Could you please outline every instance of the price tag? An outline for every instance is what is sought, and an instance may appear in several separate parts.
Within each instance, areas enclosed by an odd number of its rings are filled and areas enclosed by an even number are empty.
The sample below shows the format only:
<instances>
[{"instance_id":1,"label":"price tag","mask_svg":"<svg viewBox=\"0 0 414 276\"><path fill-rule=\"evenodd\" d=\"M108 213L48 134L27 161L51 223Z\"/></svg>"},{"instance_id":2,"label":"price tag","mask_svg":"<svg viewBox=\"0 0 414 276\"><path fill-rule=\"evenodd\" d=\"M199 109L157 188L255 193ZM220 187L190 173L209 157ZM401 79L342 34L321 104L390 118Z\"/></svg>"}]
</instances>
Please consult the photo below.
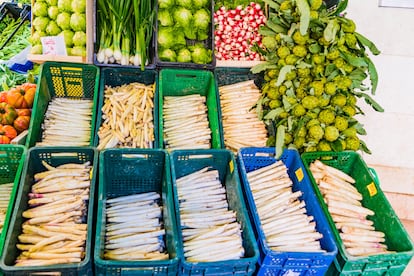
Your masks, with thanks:
<instances>
[{"instance_id":1,"label":"price tag","mask_svg":"<svg viewBox=\"0 0 414 276\"><path fill-rule=\"evenodd\" d=\"M304 176L304 174L302 168L298 168L295 172L297 178L299 182L303 180Z\"/></svg>"},{"instance_id":2,"label":"price tag","mask_svg":"<svg viewBox=\"0 0 414 276\"><path fill-rule=\"evenodd\" d=\"M371 197L377 194L377 189L374 183L375 182L371 182L367 187L369 193Z\"/></svg>"},{"instance_id":3,"label":"price tag","mask_svg":"<svg viewBox=\"0 0 414 276\"><path fill-rule=\"evenodd\" d=\"M67 54L65 42L63 36L48 36L44 37L41 37L41 40L43 52L44 55L62 55L66 56Z\"/></svg>"},{"instance_id":4,"label":"price tag","mask_svg":"<svg viewBox=\"0 0 414 276\"><path fill-rule=\"evenodd\" d=\"M232 159L229 163L229 167L230 173L233 173L234 169L234 165Z\"/></svg>"}]
</instances>

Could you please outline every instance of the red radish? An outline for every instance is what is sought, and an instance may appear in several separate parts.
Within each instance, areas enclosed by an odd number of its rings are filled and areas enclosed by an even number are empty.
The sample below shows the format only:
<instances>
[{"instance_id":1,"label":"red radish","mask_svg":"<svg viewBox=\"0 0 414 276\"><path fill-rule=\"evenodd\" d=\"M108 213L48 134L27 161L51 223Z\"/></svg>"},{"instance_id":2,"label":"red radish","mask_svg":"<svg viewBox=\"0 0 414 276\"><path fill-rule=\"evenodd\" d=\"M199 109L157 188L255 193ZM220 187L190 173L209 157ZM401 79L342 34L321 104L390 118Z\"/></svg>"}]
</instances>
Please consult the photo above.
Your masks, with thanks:
<instances>
[{"instance_id":1,"label":"red radish","mask_svg":"<svg viewBox=\"0 0 414 276\"><path fill-rule=\"evenodd\" d=\"M214 14L215 32L215 50L217 60L246 60L250 61L255 60L264 60L261 56L252 50L253 45L256 44L261 48L261 37L258 31L259 27L265 24L266 18L261 8L260 4L252 2L246 7L238 6L232 10L228 10L224 7L220 7Z\"/></svg>"}]
</instances>

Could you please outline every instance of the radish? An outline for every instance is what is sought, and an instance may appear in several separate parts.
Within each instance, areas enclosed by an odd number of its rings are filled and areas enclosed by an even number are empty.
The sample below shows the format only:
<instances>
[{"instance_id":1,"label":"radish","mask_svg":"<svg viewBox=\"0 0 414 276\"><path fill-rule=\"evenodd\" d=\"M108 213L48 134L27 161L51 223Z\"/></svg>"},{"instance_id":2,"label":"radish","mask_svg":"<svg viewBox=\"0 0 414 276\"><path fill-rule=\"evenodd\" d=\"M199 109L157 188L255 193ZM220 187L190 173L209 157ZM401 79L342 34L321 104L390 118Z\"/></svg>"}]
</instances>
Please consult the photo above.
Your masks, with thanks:
<instances>
[{"instance_id":1,"label":"radish","mask_svg":"<svg viewBox=\"0 0 414 276\"><path fill-rule=\"evenodd\" d=\"M224 7L220 7L214 14L215 32L214 31L215 41L215 51L217 60L244 60L251 61L264 59L251 48L256 44L261 48L261 35L258 33L259 27L265 24L266 18L261 8L260 4L252 2L246 7L238 6L234 9L228 10Z\"/></svg>"}]
</instances>

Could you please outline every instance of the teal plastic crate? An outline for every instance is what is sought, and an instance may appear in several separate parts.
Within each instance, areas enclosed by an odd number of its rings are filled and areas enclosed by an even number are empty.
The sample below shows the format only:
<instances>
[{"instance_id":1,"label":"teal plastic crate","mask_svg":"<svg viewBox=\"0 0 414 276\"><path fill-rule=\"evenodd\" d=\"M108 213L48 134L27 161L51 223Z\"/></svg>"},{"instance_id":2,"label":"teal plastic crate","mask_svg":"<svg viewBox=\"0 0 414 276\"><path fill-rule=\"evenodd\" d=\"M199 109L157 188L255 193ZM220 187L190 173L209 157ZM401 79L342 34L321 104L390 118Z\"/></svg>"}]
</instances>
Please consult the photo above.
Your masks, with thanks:
<instances>
[{"instance_id":1,"label":"teal plastic crate","mask_svg":"<svg viewBox=\"0 0 414 276\"><path fill-rule=\"evenodd\" d=\"M141 83L146 85L155 84L155 88L153 101L154 105L153 112L154 134L154 141L153 148L159 148L158 143L158 71L148 69L144 71L137 70L132 68L114 67L110 67L108 68L102 68L100 73L99 90L97 108L96 124L95 128L94 141L94 147L98 146L99 142L98 131L103 121L102 116L102 108L104 104L104 91L106 86L112 86L110 87L119 86L136 82Z\"/></svg>"},{"instance_id":2,"label":"teal plastic crate","mask_svg":"<svg viewBox=\"0 0 414 276\"><path fill-rule=\"evenodd\" d=\"M13 210L15 199L17 192L20 179L26 155L26 147L19 145L0 145L0 185L9 183L13 183L13 187L11 192L8 206L6 211L5 218L3 224L3 228L0 235L0 256L2 255L7 231Z\"/></svg>"},{"instance_id":3,"label":"teal plastic crate","mask_svg":"<svg viewBox=\"0 0 414 276\"><path fill-rule=\"evenodd\" d=\"M246 256L238 260L233 260L214 262L199 262L197 263L187 262L182 254L179 275L251 275L255 272L255 268L259 255L258 247L254 237L252 227L243 198L237 167L233 154L230 151L222 149L211 149L209 150L186 150L174 151L170 154L172 179L177 223L178 226L179 244L180 251L183 252L182 232L180 228L181 222L179 212L179 204L177 194L176 179L199 170L205 167L210 167L219 171L220 182L225 186L229 205L229 209L236 211L237 217L237 221L241 224L243 244Z\"/></svg>"},{"instance_id":4,"label":"teal plastic crate","mask_svg":"<svg viewBox=\"0 0 414 276\"><path fill-rule=\"evenodd\" d=\"M102 151L100 155L99 182L97 214L97 226L94 255L95 271L95 275L177 275L180 255L178 249L178 237L174 211L169 161L166 151L158 149L108 149ZM125 261L107 260L103 258L105 238L105 227L106 215L105 210L106 200L110 198L146 192L159 192L162 196L163 215L164 225L166 231L165 240L167 251L170 256L170 260L152 261Z\"/></svg>"},{"instance_id":5,"label":"teal plastic crate","mask_svg":"<svg viewBox=\"0 0 414 276\"><path fill-rule=\"evenodd\" d=\"M15 205L4 245L4 252L8 253L3 255L1 259L0 267L4 275L60 275L77 276L92 275L92 245L94 234L94 226L93 222L94 214L94 203L95 183L98 160L98 155L96 149L89 147L34 147L28 150L16 198ZM15 247L18 242L18 237L22 232L22 225L25 220L21 214L29 208L28 202L34 175L35 173L46 171L46 168L41 164L42 160L53 166L57 166L68 163L75 163L82 164L89 161L93 167L91 174L91 180L86 221L88 227L85 248L85 255L83 259L80 263L74 263L57 265L41 266L14 266L16 258L21 252Z\"/></svg>"},{"instance_id":6,"label":"teal plastic crate","mask_svg":"<svg viewBox=\"0 0 414 276\"><path fill-rule=\"evenodd\" d=\"M331 229L334 235L336 243L338 247L338 253L336 258L329 269L329 275L401 275L414 254L413 244L406 230L385 196L378 183L378 179L371 173L365 162L358 153L351 151L343 152L315 152L303 153L301 156L314 188L319 202L327 217ZM374 222L374 226L377 230L385 233L385 243L390 251L395 251L397 253L373 255L365 257L358 257L352 256L347 253L331 216L324 201L321 193L309 168L310 164L315 160L319 160L326 164L341 170L356 180L355 186L363 198L361 203L365 207L374 211L375 215L368 218Z\"/></svg>"},{"instance_id":7,"label":"teal plastic crate","mask_svg":"<svg viewBox=\"0 0 414 276\"><path fill-rule=\"evenodd\" d=\"M54 98L59 97L79 99L88 99L93 101L91 126L90 135L90 141L89 146L93 146L94 138L96 114L99 80L99 68L93 65L73 63L53 62L45 62L42 66L37 85L29 128L25 146L28 148L35 146L36 142L41 141L42 135L42 124L44 120L44 115L46 112L50 101ZM72 112L76 113L76 109Z\"/></svg>"},{"instance_id":8,"label":"teal plastic crate","mask_svg":"<svg viewBox=\"0 0 414 276\"><path fill-rule=\"evenodd\" d=\"M159 145L160 148L165 148L163 136L163 96L184 96L188 95L199 94L206 97L206 101L209 124L211 132L211 148L216 149L220 149L222 145L220 134L220 128L219 121L222 119L219 117L218 106L218 96L215 85L215 79L213 73L207 70L161 69L159 75L159 92L158 101L159 99L158 109Z\"/></svg>"},{"instance_id":9,"label":"teal plastic crate","mask_svg":"<svg viewBox=\"0 0 414 276\"><path fill-rule=\"evenodd\" d=\"M240 149L237 159L245 196L248 203L249 214L251 215L258 244L260 253L259 266L257 275L286 275L297 273L297 275L324 275L333 261L338 251L333 235L332 231L330 231L328 222L324 213L318 202L309 179L302 162L299 153L295 150L285 149L279 159L275 158L275 147L263 147L261 148L251 147ZM247 173L272 164L279 160L283 161L288 170L287 172L293 183L292 187L293 191L301 191L302 195L299 199L305 202L307 215L313 216L316 223L316 230L324 236L320 241L321 247L327 252L289 252L273 251L268 247L256 206L247 177Z\"/></svg>"}]
</instances>

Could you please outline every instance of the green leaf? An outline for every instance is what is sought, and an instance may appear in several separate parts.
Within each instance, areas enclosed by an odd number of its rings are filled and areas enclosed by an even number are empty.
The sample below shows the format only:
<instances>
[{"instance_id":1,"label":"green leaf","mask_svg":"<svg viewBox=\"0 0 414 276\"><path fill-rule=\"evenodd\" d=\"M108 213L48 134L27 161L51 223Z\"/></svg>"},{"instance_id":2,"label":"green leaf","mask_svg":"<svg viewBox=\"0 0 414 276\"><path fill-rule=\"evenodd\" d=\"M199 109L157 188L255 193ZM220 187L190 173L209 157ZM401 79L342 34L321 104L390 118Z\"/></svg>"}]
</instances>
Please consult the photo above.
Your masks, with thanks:
<instances>
[{"instance_id":1,"label":"green leaf","mask_svg":"<svg viewBox=\"0 0 414 276\"><path fill-rule=\"evenodd\" d=\"M330 143L331 148L336 152L340 152L344 150L342 144L339 139L335 140L334 142Z\"/></svg>"},{"instance_id":2,"label":"green leaf","mask_svg":"<svg viewBox=\"0 0 414 276\"><path fill-rule=\"evenodd\" d=\"M286 126L280 125L279 125L277 129L276 137L275 150L276 153L275 156L276 159L280 159L280 158L282 155L284 148L285 127Z\"/></svg>"},{"instance_id":3,"label":"green leaf","mask_svg":"<svg viewBox=\"0 0 414 276\"><path fill-rule=\"evenodd\" d=\"M260 63L251 68L250 71L254 74L256 74L268 69L275 69L279 67L275 64L271 62L263 62L261 63Z\"/></svg>"},{"instance_id":4,"label":"green leaf","mask_svg":"<svg viewBox=\"0 0 414 276\"><path fill-rule=\"evenodd\" d=\"M331 75L335 70L336 72L336 68L335 64L331 64L333 63L329 64L325 67L325 70L324 75L327 76Z\"/></svg>"},{"instance_id":5,"label":"green leaf","mask_svg":"<svg viewBox=\"0 0 414 276\"><path fill-rule=\"evenodd\" d=\"M357 97L364 98L367 104L371 105L375 111L382 112L384 112L384 110L375 100L365 93L359 92L354 92L354 93Z\"/></svg>"},{"instance_id":6,"label":"green leaf","mask_svg":"<svg viewBox=\"0 0 414 276\"><path fill-rule=\"evenodd\" d=\"M319 44L318 43L314 43L312 44L308 47L309 51L313 54L319 53L321 50L321 48Z\"/></svg>"},{"instance_id":7,"label":"green leaf","mask_svg":"<svg viewBox=\"0 0 414 276\"><path fill-rule=\"evenodd\" d=\"M372 89L372 93L374 96L377 88L378 82L378 74L375 66L373 62L367 57L366 56L366 60L368 63L368 70L370 77Z\"/></svg>"},{"instance_id":8,"label":"green leaf","mask_svg":"<svg viewBox=\"0 0 414 276\"><path fill-rule=\"evenodd\" d=\"M331 15L338 15L346 9L348 2L348 0L341 0L343 1L339 1L339 3L336 7L336 8L332 10Z\"/></svg>"},{"instance_id":9,"label":"green leaf","mask_svg":"<svg viewBox=\"0 0 414 276\"><path fill-rule=\"evenodd\" d=\"M330 19L325 29L324 30L324 39L329 42L331 42L335 40L336 34L340 28L340 27L336 19L332 19L331 21Z\"/></svg>"},{"instance_id":10,"label":"green leaf","mask_svg":"<svg viewBox=\"0 0 414 276\"><path fill-rule=\"evenodd\" d=\"M360 149L366 153L371 154L373 153L369 150L369 149L364 141L360 140Z\"/></svg>"},{"instance_id":11,"label":"green leaf","mask_svg":"<svg viewBox=\"0 0 414 276\"><path fill-rule=\"evenodd\" d=\"M353 66L358 67L364 67L368 66L368 64L365 57L360 57L350 54L343 52L341 52L341 54L347 62Z\"/></svg>"},{"instance_id":12,"label":"green leaf","mask_svg":"<svg viewBox=\"0 0 414 276\"><path fill-rule=\"evenodd\" d=\"M281 107L277 107L279 108L274 109L267 113L264 117L265 120L275 120L283 111L284 113L284 109Z\"/></svg>"},{"instance_id":13,"label":"green leaf","mask_svg":"<svg viewBox=\"0 0 414 276\"><path fill-rule=\"evenodd\" d=\"M268 6L269 4L269 7L275 10L279 10L280 4L277 2L270 0L263 0L263 2L267 4Z\"/></svg>"},{"instance_id":14,"label":"green leaf","mask_svg":"<svg viewBox=\"0 0 414 276\"><path fill-rule=\"evenodd\" d=\"M263 25L259 27L258 33L262 35L263 36L275 36L277 33L269 28L265 26L264 27Z\"/></svg>"},{"instance_id":15,"label":"green leaf","mask_svg":"<svg viewBox=\"0 0 414 276\"><path fill-rule=\"evenodd\" d=\"M297 0L297 6L299 11L300 17L300 33L304 36L307 32L309 26L310 18L310 8L307 0Z\"/></svg>"},{"instance_id":16,"label":"green leaf","mask_svg":"<svg viewBox=\"0 0 414 276\"><path fill-rule=\"evenodd\" d=\"M286 33L287 29L282 26L273 22L274 21L268 20L265 25L272 30L277 33Z\"/></svg>"},{"instance_id":17,"label":"green leaf","mask_svg":"<svg viewBox=\"0 0 414 276\"><path fill-rule=\"evenodd\" d=\"M284 108L285 111L287 111L291 110L293 106L292 105L287 99L286 95L283 95L282 101Z\"/></svg>"},{"instance_id":18,"label":"green leaf","mask_svg":"<svg viewBox=\"0 0 414 276\"><path fill-rule=\"evenodd\" d=\"M358 122L358 123L354 125L356 126L354 126L357 131L358 134L362 135L366 135L367 133L362 124Z\"/></svg>"},{"instance_id":19,"label":"green leaf","mask_svg":"<svg viewBox=\"0 0 414 276\"><path fill-rule=\"evenodd\" d=\"M296 67L292 65L286 65L282 67L279 73L277 81L276 86L280 86L285 80L286 78L286 74L287 74Z\"/></svg>"},{"instance_id":20,"label":"green leaf","mask_svg":"<svg viewBox=\"0 0 414 276\"><path fill-rule=\"evenodd\" d=\"M360 34L356 32L354 33L357 39L360 43L366 47L368 47L372 53L372 54L376 55L380 54L380 52L378 48L376 47L374 43L367 38Z\"/></svg>"}]
</instances>

